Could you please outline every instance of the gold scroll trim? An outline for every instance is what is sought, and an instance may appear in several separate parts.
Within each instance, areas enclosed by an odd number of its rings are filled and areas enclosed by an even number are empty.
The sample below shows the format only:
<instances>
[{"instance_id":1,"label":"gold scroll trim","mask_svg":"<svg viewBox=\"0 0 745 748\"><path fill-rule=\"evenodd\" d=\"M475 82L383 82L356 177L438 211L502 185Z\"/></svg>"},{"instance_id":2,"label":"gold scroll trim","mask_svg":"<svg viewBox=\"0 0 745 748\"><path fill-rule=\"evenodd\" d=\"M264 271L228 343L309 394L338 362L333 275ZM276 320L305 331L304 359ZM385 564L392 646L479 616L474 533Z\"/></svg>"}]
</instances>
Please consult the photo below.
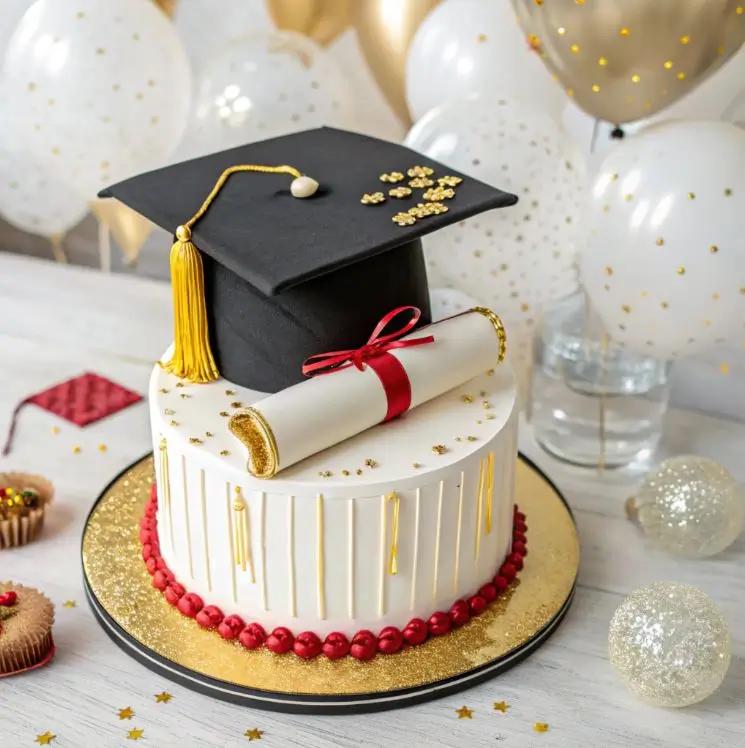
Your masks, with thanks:
<instances>
[{"instance_id":1,"label":"gold scroll trim","mask_svg":"<svg viewBox=\"0 0 745 748\"><path fill-rule=\"evenodd\" d=\"M228 425L230 431L248 450L247 470L252 476L263 479L272 477L278 472L280 463L279 453L274 435L270 426L261 412L253 408L248 408L235 413L230 419Z\"/></svg>"},{"instance_id":2,"label":"gold scroll trim","mask_svg":"<svg viewBox=\"0 0 745 748\"><path fill-rule=\"evenodd\" d=\"M507 336L505 328L501 318L490 309L483 307L473 307L470 311L478 313L488 319L492 324L496 332L499 344L498 362L502 363L506 357L507 347Z\"/></svg>"}]
</instances>

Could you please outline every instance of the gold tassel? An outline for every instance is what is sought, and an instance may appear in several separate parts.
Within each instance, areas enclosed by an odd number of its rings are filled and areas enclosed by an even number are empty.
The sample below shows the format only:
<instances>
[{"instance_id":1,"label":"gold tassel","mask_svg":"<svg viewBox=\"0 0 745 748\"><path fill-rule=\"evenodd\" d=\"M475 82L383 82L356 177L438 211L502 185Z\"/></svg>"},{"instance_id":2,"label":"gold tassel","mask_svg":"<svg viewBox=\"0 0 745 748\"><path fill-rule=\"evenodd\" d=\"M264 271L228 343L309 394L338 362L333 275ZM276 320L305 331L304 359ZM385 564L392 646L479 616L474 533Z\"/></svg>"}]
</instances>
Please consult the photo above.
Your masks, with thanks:
<instances>
[{"instance_id":1,"label":"gold tassel","mask_svg":"<svg viewBox=\"0 0 745 748\"><path fill-rule=\"evenodd\" d=\"M492 511L493 489L494 465L494 452L489 452L487 459L486 493L485 530L487 535L491 535L492 523Z\"/></svg>"},{"instance_id":2,"label":"gold tassel","mask_svg":"<svg viewBox=\"0 0 745 748\"><path fill-rule=\"evenodd\" d=\"M400 507L400 498L395 491L387 496L388 501L393 502L392 525L391 533L392 537L389 559L389 575L396 575L398 571L397 561L398 547L399 521Z\"/></svg>"},{"instance_id":3,"label":"gold tassel","mask_svg":"<svg viewBox=\"0 0 745 748\"><path fill-rule=\"evenodd\" d=\"M242 572L246 571L247 565L250 572L251 584L255 583L255 572L251 550L250 529L248 514L249 509L246 505L244 498L242 497L240 488L236 486L235 491L236 496L233 505L233 509L235 513L235 542L236 564L241 567Z\"/></svg>"},{"instance_id":4,"label":"gold tassel","mask_svg":"<svg viewBox=\"0 0 745 748\"><path fill-rule=\"evenodd\" d=\"M174 350L171 359L163 364L163 368L170 373L194 383L206 383L218 379L219 375L210 346L204 286L203 262L200 253L191 241L191 230L186 226L179 226L176 232L177 239L170 252L170 264L173 292L174 334Z\"/></svg>"}]
</instances>

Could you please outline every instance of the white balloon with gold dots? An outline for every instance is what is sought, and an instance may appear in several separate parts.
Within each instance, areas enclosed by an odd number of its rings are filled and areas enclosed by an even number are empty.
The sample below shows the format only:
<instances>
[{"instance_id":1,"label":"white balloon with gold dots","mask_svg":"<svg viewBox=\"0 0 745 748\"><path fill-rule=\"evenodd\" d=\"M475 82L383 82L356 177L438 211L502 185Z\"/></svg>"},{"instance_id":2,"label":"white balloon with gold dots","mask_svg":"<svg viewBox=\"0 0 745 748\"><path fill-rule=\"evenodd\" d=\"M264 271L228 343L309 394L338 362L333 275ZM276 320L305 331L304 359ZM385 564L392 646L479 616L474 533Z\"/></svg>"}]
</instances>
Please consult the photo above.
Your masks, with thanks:
<instances>
[{"instance_id":1,"label":"white balloon with gold dots","mask_svg":"<svg viewBox=\"0 0 745 748\"><path fill-rule=\"evenodd\" d=\"M23 17L9 43L2 72L4 102L21 121L27 135L26 144L38 161L45 163L87 199L93 198L100 188L129 175L162 164L179 143L185 129L191 98L191 76L187 58L177 33L166 15L150 0L36 0Z\"/></svg>"},{"instance_id":2,"label":"white balloon with gold dots","mask_svg":"<svg viewBox=\"0 0 745 748\"><path fill-rule=\"evenodd\" d=\"M529 326L535 323L541 307L550 299L569 293L576 287L576 249L584 237L582 219L586 206L588 184L582 159L561 125L548 115L500 98L472 95L432 110L410 130L405 145L470 176L519 196L517 206L491 211L425 237L424 244L430 284L460 288L480 303L490 307L517 326Z\"/></svg>"},{"instance_id":3,"label":"white balloon with gold dots","mask_svg":"<svg viewBox=\"0 0 745 748\"><path fill-rule=\"evenodd\" d=\"M590 206L590 241L581 259L582 281L609 334L618 342L637 351L667 359L702 353L719 344L739 345L745 336L745 131L722 122L673 122L656 125L624 141L604 160L592 191Z\"/></svg>"}]
</instances>

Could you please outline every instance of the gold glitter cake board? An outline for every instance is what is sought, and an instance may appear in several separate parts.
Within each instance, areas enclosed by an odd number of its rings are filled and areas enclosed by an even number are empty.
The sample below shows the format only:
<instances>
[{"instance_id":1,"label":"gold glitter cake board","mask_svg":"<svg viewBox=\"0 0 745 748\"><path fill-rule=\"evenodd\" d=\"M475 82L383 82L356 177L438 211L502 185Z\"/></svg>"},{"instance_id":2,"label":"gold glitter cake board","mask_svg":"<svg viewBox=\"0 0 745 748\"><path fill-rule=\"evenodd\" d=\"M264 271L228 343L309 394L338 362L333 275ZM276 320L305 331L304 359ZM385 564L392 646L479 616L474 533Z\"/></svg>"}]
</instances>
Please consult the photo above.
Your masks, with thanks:
<instances>
[{"instance_id":1,"label":"gold glitter cake board","mask_svg":"<svg viewBox=\"0 0 745 748\"><path fill-rule=\"evenodd\" d=\"M307 662L290 654L277 656L264 649L249 651L236 642L224 641L214 632L203 629L193 620L182 616L153 585L142 559L138 525L154 479L152 456L147 456L122 473L103 492L88 517L81 547L88 600L105 631L122 649L152 670L201 693L244 705L273 710L312 713L348 713L389 709L445 696L487 680L527 657L552 634L571 604L579 563L579 543L573 518L559 492L533 464L520 457L517 472L516 502L527 516L529 554L515 584L484 613L460 629L394 655L382 655L363 663L348 657L333 662L321 656Z\"/></svg>"}]
</instances>

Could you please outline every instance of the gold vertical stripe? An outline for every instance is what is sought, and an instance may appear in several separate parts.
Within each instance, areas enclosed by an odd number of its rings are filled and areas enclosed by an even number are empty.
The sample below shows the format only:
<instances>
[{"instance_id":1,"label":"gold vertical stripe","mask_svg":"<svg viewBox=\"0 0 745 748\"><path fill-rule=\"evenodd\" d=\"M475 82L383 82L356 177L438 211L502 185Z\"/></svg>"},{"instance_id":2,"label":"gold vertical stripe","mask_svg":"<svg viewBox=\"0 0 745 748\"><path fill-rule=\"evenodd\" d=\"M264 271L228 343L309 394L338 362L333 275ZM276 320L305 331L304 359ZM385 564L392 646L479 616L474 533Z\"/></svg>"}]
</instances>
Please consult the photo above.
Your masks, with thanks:
<instances>
[{"instance_id":1,"label":"gold vertical stripe","mask_svg":"<svg viewBox=\"0 0 745 748\"><path fill-rule=\"evenodd\" d=\"M260 590L262 606L264 611L268 611L267 590L266 567L266 545L265 541L266 535L265 527L266 523L266 496L265 492L261 492L260 497L260 505L259 528L260 534L259 545L261 569L260 586Z\"/></svg>"},{"instance_id":2,"label":"gold vertical stripe","mask_svg":"<svg viewBox=\"0 0 745 748\"><path fill-rule=\"evenodd\" d=\"M482 516L483 512L484 476L484 461L480 459L479 464L478 498L477 509L477 515L475 529L476 533L475 538L475 550L474 561L478 560L480 551L481 529Z\"/></svg>"},{"instance_id":3,"label":"gold vertical stripe","mask_svg":"<svg viewBox=\"0 0 745 748\"><path fill-rule=\"evenodd\" d=\"M417 487L415 497L415 509L414 528L413 551L412 576L411 581L410 604L410 609L414 610L416 599L416 591L418 567L419 543L420 507L421 489Z\"/></svg>"},{"instance_id":4,"label":"gold vertical stripe","mask_svg":"<svg viewBox=\"0 0 745 748\"><path fill-rule=\"evenodd\" d=\"M233 598L234 602L238 603L237 592L236 569L236 563L234 543L233 532L231 496L231 486L229 482L226 482L226 507L228 527L228 540L230 559L231 578Z\"/></svg>"},{"instance_id":5,"label":"gold vertical stripe","mask_svg":"<svg viewBox=\"0 0 745 748\"><path fill-rule=\"evenodd\" d=\"M201 507L203 536L203 543L205 562L207 587L210 593L212 590L212 583L210 563L208 524L206 506L205 470L201 468L200 473Z\"/></svg>"},{"instance_id":6,"label":"gold vertical stripe","mask_svg":"<svg viewBox=\"0 0 745 748\"><path fill-rule=\"evenodd\" d=\"M160 450L160 473L163 497L163 505L167 519L171 548L175 553L175 539L173 522L172 499L170 485L170 472L167 445L166 439L161 436L159 448Z\"/></svg>"},{"instance_id":7,"label":"gold vertical stripe","mask_svg":"<svg viewBox=\"0 0 745 748\"><path fill-rule=\"evenodd\" d=\"M442 515L444 488L444 482L442 479L439 484L437 519L435 543L434 566L433 586L432 593L433 600L436 600L439 580L439 567L440 545L442 522Z\"/></svg>"},{"instance_id":8,"label":"gold vertical stripe","mask_svg":"<svg viewBox=\"0 0 745 748\"><path fill-rule=\"evenodd\" d=\"M487 535L491 535L492 525L492 509L493 489L494 467L494 453L489 451L487 459L486 488L486 501L485 524L485 530Z\"/></svg>"},{"instance_id":9,"label":"gold vertical stripe","mask_svg":"<svg viewBox=\"0 0 745 748\"><path fill-rule=\"evenodd\" d=\"M387 499L386 495L382 495L380 505L380 569L379 584L378 607L378 615L382 617L385 613L385 590L386 568L386 547L387 525L387 513L386 511Z\"/></svg>"},{"instance_id":10,"label":"gold vertical stripe","mask_svg":"<svg viewBox=\"0 0 745 748\"><path fill-rule=\"evenodd\" d=\"M461 472L460 477L460 482L457 519L456 536L456 543L454 565L454 577L453 588L454 592L457 590L459 574L459 562L461 538L462 518L463 505L465 481L465 472Z\"/></svg>"},{"instance_id":11,"label":"gold vertical stripe","mask_svg":"<svg viewBox=\"0 0 745 748\"><path fill-rule=\"evenodd\" d=\"M187 548L189 571L191 579L194 579L192 548L190 529L189 507L185 456L183 454L181 458L182 466L182 477L185 518L185 524Z\"/></svg>"},{"instance_id":12,"label":"gold vertical stripe","mask_svg":"<svg viewBox=\"0 0 745 748\"><path fill-rule=\"evenodd\" d=\"M323 495L318 493L317 500L317 584L318 606L318 615L321 620L325 620L326 616L325 603L325 557L324 550L325 546L324 533L324 512Z\"/></svg>"},{"instance_id":13,"label":"gold vertical stripe","mask_svg":"<svg viewBox=\"0 0 745 748\"><path fill-rule=\"evenodd\" d=\"M389 575L396 575L398 572L398 545L399 529L400 507L400 497L395 491L387 496L387 500L393 503L392 517L391 544L389 558Z\"/></svg>"},{"instance_id":14,"label":"gold vertical stripe","mask_svg":"<svg viewBox=\"0 0 745 748\"><path fill-rule=\"evenodd\" d=\"M350 499L348 507L348 532L349 536L348 553L349 559L348 582L348 597L349 613L350 619L354 619L355 615L355 499Z\"/></svg>"},{"instance_id":15,"label":"gold vertical stripe","mask_svg":"<svg viewBox=\"0 0 745 748\"><path fill-rule=\"evenodd\" d=\"M289 498L288 546L289 552L288 566L289 576L289 592L290 614L293 617L297 617L296 573L295 564L295 500L292 494Z\"/></svg>"}]
</instances>

